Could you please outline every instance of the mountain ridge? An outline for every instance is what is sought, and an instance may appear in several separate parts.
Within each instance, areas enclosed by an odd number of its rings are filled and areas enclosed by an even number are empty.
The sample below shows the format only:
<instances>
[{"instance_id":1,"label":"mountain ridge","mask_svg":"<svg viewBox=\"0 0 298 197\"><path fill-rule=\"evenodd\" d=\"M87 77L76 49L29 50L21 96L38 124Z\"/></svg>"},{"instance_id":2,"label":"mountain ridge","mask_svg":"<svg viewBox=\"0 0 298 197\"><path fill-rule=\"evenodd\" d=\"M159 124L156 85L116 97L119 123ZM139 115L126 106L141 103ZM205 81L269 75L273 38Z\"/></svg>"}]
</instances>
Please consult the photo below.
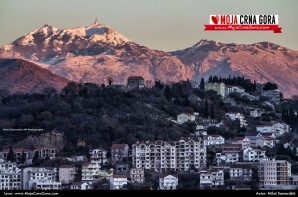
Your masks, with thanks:
<instances>
[{"instance_id":1,"label":"mountain ridge","mask_svg":"<svg viewBox=\"0 0 298 197\"><path fill-rule=\"evenodd\" d=\"M4 89L8 91L8 93L41 93L46 88L53 88L59 91L67 85L70 81L61 77L52 74L49 70L42 68L37 65L27 61L20 59L0 59L0 89Z\"/></svg>"},{"instance_id":2,"label":"mountain ridge","mask_svg":"<svg viewBox=\"0 0 298 197\"><path fill-rule=\"evenodd\" d=\"M281 90L287 98L298 94L298 51L292 50L273 43L265 42L260 42L252 44L238 44L232 43L226 44L216 41L203 39L194 45L185 49L169 52L157 50L153 50L138 44L125 37L113 29L103 24L95 23L89 26L65 29L61 29L46 25L33 31L11 43L0 48L0 57L9 58L21 58L35 63L44 68L48 69L55 74L73 81L82 82L107 83L108 76L112 76L115 83L125 84L128 76L135 75L142 75L145 79L146 85L152 86L155 80L160 80L164 82L171 82L190 79L194 81L199 82L202 77L206 78L212 75L217 75L225 77L229 75L239 76L239 75L247 77L258 82L262 82L271 81L278 84Z\"/></svg>"}]
</instances>

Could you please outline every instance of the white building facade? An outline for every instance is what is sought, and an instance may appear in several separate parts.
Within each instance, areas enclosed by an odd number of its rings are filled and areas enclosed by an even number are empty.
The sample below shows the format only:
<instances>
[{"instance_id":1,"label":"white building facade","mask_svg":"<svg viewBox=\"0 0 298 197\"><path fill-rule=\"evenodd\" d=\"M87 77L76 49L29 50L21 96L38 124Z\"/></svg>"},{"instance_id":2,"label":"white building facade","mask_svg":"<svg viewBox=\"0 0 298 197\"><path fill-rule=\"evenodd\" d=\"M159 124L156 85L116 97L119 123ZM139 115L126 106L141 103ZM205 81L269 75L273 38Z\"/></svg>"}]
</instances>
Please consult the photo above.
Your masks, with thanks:
<instances>
[{"instance_id":1,"label":"white building facade","mask_svg":"<svg viewBox=\"0 0 298 197\"><path fill-rule=\"evenodd\" d=\"M261 186L272 185L287 185L288 183L289 177L291 177L291 163L285 160L278 160L272 159L274 160L261 160L258 168L258 172L260 180L260 184Z\"/></svg>"},{"instance_id":2,"label":"white building facade","mask_svg":"<svg viewBox=\"0 0 298 197\"><path fill-rule=\"evenodd\" d=\"M162 190L176 190L178 183L178 176L176 175L161 175L159 178L159 189Z\"/></svg>"},{"instance_id":3,"label":"white building facade","mask_svg":"<svg viewBox=\"0 0 298 197\"><path fill-rule=\"evenodd\" d=\"M211 188L215 186L223 186L224 184L224 174L223 170L215 169L207 169L209 170L200 171L200 188Z\"/></svg>"},{"instance_id":4,"label":"white building facade","mask_svg":"<svg viewBox=\"0 0 298 197\"><path fill-rule=\"evenodd\" d=\"M22 188L22 184L21 186L22 180L22 176L21 169L17 168L17 167L16 163L8 162L1 162L0 165L0 181L1 179L0 186L0 190L21 190Z\"/></svg>"},{"instance_id":5,"label":"white building facade","mask_svg":"<svg viewBox=\"0 0 298 197\"><path fill-rule=\"evenodd\" d=\"M202 139L198 137L189 137L187 138L183 137L178 141L161 141L163 140L152 141L138 142L132 145L132 164L133 168L141 168L158 171L166 171L170 170L177 171L188 171L192 168L197 169L204 168L206 165L206 147Z\"/></svg>"}]
</instances>

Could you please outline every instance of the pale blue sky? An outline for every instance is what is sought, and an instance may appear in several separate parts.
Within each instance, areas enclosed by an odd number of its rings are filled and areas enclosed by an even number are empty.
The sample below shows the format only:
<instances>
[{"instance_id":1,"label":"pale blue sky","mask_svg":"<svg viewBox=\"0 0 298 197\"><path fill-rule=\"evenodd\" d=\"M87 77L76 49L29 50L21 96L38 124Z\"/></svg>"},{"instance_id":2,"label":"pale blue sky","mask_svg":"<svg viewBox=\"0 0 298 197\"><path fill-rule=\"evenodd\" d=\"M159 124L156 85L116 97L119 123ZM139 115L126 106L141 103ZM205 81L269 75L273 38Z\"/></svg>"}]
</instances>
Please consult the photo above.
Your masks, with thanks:
<instances>
[{"instance_id":1,"label":"pale blue sky","mask_svg":"<svg viewBox=\"0 0 298 197\"><path fill-rule=\"evenodd\" d=\"M210 39L228 43L253 43L261 41L270 41L287 47L293 49L298 49L298 10L298 0L0 0L0 45L3 46L47 23L59 28L67 28L81 26L87 26L92 23L97 15L100 22L113 28L128 38L140 44L153 49L159 49L168 51L182 49L191 46L196 43L201 39ZM204 24L208 23L210 14L279 14L279 24L282 28L283 34L275 34L271 32L216 32L204 31Z\"/></svg>"}]
</instances>

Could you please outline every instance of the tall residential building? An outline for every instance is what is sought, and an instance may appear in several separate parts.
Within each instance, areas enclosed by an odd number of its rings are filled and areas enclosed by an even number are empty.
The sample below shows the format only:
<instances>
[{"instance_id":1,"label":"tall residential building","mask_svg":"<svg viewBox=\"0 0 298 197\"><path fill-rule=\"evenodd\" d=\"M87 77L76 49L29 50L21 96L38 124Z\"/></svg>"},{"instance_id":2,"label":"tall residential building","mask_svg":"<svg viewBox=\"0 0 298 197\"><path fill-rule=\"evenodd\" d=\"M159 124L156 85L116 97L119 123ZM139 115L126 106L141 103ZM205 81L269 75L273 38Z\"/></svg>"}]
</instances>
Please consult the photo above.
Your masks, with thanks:
<instances>
[{"instance_id":1,"label":"tall residential building","mask_svg":"<svg viewBox=\"0 0 298 197\"><path fill-rule=\"evenodd\" d=\"M73 165L61 165L59 168L59 181L63 184L68 184L74 182L76 174L77 174L77 170L75 166Z\"/></svg>"},{"instance_id":2,"label":"tall residential building","mask_svg":"<svg viewBox=\"0 0 298 197\"><path fill-rule=\"evenodd\" d=\"M23 171L23 188L24 190L37 189L42 189L46 190L51 189L55 190L57 189L61 189L61 182L57 181L58 174L58 170L55 168L46 168L32 167L28 167L30 168L25 168Z\"/></svg>"},{"instance_id":3,"label":"tall residential building","mask_svg":"<svg viewBox=\"0 0 298 197\"><path fill-rule=\"evenodd\" d=\"M131 183L143 183L145 179L144 174L144 169L142 168L131 168L130 171L130 175Z\"/></svg>"},{"instance_id":4,"label":"tall residential building","mask_svg":"<svg viewBox=\"0 0 298 197\"><path fill-rule=\"evenodd\" d=\"M272 159L274 160L261 160L259 165L258 170L260 181L260 185L264 186L269 185L287 185L288 183L289 178L291 175L291 163L290 163L285 160L278 160Z\"/></svg>"},{"instance_id":5,"label":"tall residential building","mask_svg":"<svg viewBox=\"0 0 298 197\"><path fill-rule=\"evenodd\" d=\"M195 137L183 137L178 141L164 141L160 140L154 141L148 141L138 142L132 145L132 152L133 168L141 168L158 171L166 171L170 170L179 171L188 171L193 168L194 169L203 169L206 165L206 147L204 143L203 139Z\"/></svg>"},{"instance_id":6,"label":"tall residential building","mask_svg":"<svg viewBox=\"0 0 298 197\"><path fill-rule=\"evenodd\" d=\"M98 149L93 149L89 150L89 152L91 163L94 162L94 163L96 162L100 162L98 163L104 164L108 161L107 158L107 150L106 150L102 148L96 148Z\"/></svg>"},{"instance_id":7,"label":"tall residential building","mask_svg":"<svg viewBox=\"0 0 298 197\"><path fill-rule=\"evenodd\" d=\"M21 182L21 176L22 174L20 169L18 168L17 167L16 163L7 162L4 162L0 163L0 181L1 179L0 186L0 190L20 190L22 189Z\"/></svg>"},{"instance_id":8,"label":"tall residential building","mask_svg":"<svg viewBox=\"0 0 298 197\"><path fill-rule=\"evenodd\" d=\"M224 185L224 174L223 170L217 169L207 169L209 170L200 171L200 188L210 188L216 186L220 186Z\"/></svg>"},{"instance_id":9,"label":"tall residential building","mask_svg":"<svg viewBox=\"0 0 298 197\"><path fill-rule=\"evenodd\" d=\"M113 144L111 148L111 160L114 165L117 162L124 162L122 161L127 160L129 152L129 146L126 144Z\"/></svg>"},{"instance_id":10,"label":"tall residential building","mask_svg":"<svg viewBox=\"0 0 298 197\"><path fill-rule=\"evenodd\" d=\"M212 90L216 91L217 93L223 97L225 97L225 84L223 83L206 83L205 86L205 91Z\"/></svg>"},{"instance_id":11,"label":"tall residential building","mask_svg":"<svg viewBox=\"0 0 298 197\"><path fill-rule=\"evenodd\" d=\"M91 184L97 181L101 178L104 177L104 178L108 178L113 175L113 172L111 171L106 171L101 169L101 165L100 162L90 162L92 163L87 162L82 165L82 181Z\"/></svg>"}]
</instances>

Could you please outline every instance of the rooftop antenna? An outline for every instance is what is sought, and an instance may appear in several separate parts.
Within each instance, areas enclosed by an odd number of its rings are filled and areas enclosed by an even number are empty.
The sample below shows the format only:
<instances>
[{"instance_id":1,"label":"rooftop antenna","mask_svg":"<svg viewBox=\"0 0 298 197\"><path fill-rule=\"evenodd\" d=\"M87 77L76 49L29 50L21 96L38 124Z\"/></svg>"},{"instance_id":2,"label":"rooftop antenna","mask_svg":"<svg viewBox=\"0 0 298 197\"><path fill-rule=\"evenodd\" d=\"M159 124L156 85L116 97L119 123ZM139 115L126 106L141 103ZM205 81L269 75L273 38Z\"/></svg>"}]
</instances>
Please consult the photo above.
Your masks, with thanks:
<instances>
[{"instance_id":1,"label":"rooftop antenna","mask_svg":"<svg viewBox=\"0 0 298 197\"><path fill-rule=\"evenodd\" d=\"M96 17L94 23L94 24L98 24L98 17Z\"/></svg>"}]
</instances>

